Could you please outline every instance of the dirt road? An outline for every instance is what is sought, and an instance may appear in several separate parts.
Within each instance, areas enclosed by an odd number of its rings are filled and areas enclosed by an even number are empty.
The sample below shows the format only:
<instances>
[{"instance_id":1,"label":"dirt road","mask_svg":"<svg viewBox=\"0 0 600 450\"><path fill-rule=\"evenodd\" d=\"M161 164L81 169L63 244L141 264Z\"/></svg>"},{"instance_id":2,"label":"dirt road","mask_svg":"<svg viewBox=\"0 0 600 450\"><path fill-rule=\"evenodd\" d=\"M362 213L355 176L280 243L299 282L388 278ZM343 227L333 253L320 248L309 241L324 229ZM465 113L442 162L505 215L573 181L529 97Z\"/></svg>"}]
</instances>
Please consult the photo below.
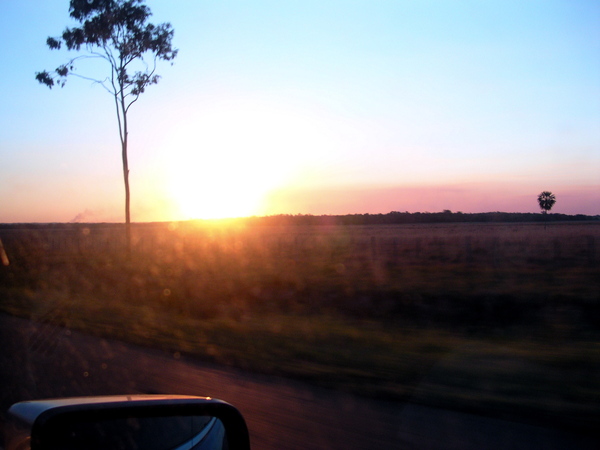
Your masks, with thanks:
<instances>
[{"instance_id":1,"label":"dirt road","mask_svg":"<svg viewBox=\"0 0 600 450\"><path fill-rule=\"evenodd\" d=\"M34 398L131 393L161 393L209 396L226 400L239 408L248 422L253 449L371 449L375 448L414 449L555 449L596 448L593 440L556 430L404 403L386 402L316 388L300 383L274 377L261 376L199 362L174 353L163 352L90 336L62 328L0 315L0 406L3 415L12 402Z\"/></svg>"}]
</instances>

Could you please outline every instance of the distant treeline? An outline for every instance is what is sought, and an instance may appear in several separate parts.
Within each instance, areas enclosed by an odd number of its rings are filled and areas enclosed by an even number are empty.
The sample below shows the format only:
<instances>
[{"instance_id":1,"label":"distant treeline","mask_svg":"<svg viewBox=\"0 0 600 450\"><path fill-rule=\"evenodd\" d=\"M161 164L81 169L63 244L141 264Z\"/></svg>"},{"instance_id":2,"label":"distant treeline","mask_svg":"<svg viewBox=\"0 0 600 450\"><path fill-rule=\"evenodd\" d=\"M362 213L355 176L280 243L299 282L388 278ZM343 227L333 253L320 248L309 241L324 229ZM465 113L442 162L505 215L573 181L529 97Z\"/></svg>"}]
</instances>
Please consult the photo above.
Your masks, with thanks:
<instances>
[{"instance_id":1,"label":"distant treeline","mask_svg":"<svg viewBox=\"0 0 600 450\"><path fill-rule=\"evenodd\" d=\"M241 221L249 225L281 226L288 225L372 225L451 223L509 223L579 221L600 221L600 215L593 216L580 214L575 215L557 214L494 212L478 213L465 213L446 210L442 212L417 212L413 213L393 211L385 214L358 214L336 215L285 214L266 216L255 216L237 219L227 219L222 222ZM0 229L30 228L28 229L44 228L48 226L55 228L77 228L84 223L20 223L4 224L0 223ZM121 226L121 223L99 223L97 224L86 224L106 227ZM221 222L218 220L198 220L198 222L215 223ZM153 225L158 223L139 223L136 225ZM189 222L197 222L193 220Z\"/></svg>"},{"instance_id":2,"label":"distant treeline","mask_svg":"<svg viewBox=\"0 0 600 450\"><path fill-rule=\"evenodd\" d=\"M393 211L386 214L367 214L329 215L278 215L246 218L251 224L272 225L381 225L404 224L435 223L468 223L481 222L488 223L492 222L497 223L505 222L512 223L540 222L577 221L595 221L600 220L600 216L555 214L525 213L492 212L482 213L471 213L453 212L446 210L442 212L431 213L427 212L418 212L414 213Z\"/></svg>"}]
</instances>

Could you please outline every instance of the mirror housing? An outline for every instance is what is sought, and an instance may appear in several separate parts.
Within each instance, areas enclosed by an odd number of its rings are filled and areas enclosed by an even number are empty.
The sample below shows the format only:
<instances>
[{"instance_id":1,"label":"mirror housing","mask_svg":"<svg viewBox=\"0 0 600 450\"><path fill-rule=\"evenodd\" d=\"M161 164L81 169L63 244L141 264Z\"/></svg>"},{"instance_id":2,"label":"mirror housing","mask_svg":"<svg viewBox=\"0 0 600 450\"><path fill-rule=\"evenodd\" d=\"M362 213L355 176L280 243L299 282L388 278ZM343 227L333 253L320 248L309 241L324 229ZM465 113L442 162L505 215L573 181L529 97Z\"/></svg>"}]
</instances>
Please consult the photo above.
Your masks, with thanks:
<instances>
[{"instance_id":1,"label":"mirror housing","mask_svg":"<svg viewBox=\"0 0 600 450\"><path fill-rule=\"evenodd\" d=\"M248 429L241 413L233 406L217 399L189 396L133 395L129 396L114 396L80 397L19 402L13 405L8 412L5 450L55 450L81 450L85 448L115 448L130 449L141 448L158 450L175 449L215 449L250 450Z\"/></svg>"}]
</instances>

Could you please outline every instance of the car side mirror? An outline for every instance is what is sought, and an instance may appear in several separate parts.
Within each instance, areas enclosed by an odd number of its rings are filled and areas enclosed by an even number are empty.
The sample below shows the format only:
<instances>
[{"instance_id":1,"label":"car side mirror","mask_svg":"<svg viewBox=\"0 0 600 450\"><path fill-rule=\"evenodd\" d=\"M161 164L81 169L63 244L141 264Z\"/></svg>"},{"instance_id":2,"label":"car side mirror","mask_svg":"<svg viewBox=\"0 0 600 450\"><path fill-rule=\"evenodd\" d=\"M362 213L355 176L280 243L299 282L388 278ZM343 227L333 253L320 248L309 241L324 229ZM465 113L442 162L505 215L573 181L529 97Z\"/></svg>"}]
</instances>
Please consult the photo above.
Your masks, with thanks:
<instances>
[{"instance_id":1,"label":"car side mirror","mask_svg":"<svg viewBox=\"0 0 600 450\"><path fill-rule=\"evenodd\" d=\"M21 402L13 405L8 412L5 450L88 450L92 449L153 450L182 450L186 449L203 450L249 450L250 446L247 426L240 412L230 404L215 399L186 396L158 396L135 395L131 396L109 396L56 399Z\"/></svg>"}]
</instances>

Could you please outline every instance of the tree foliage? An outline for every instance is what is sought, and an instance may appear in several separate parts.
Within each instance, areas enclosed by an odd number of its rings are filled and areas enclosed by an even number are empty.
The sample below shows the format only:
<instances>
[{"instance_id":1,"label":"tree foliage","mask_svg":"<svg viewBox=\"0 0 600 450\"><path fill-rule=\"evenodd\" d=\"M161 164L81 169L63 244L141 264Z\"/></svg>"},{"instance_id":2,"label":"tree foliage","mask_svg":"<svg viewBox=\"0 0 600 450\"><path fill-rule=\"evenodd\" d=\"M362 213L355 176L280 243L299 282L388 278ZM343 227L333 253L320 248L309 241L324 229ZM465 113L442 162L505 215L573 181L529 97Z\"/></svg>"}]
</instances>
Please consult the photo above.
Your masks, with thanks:
<instances>
[{"instance_id":1,"label":"tree foliage","mask_svg":"<svg viewBox=\"0 0 600 450\"><path fill-rule=\"evenodd\" d=\"M541 210L542 210L543 215L550 211L553 206L556 202L555 195L549 191L542 191L538 196L537 200Z\"/></svg>"},{"instance_id":2,"label":"tree foliage","mask_svg":"<svg viewBox=\"0 0 600 450\"><path fill-rule=\"evenodd\" d=\"M91 78L101 84L114 95L124 97L129 100L128 105L136 101L149 85L156 84L160 77L155 74L157 60L172 61L177 55L177 50L172 47L173 30L169 22L157 25L146 23L152 12L141 0L70 0L70 17L79 22L82 26L71 28L66 28L60 37L49 37L46 42L50 50L60 50L63 46L72 51L85 51L84 55L79 55L56 68L53 72L43 71L36 73L36 79L51 88L56 85L64 86L69 75L89 78L76 72L76 61L86 58L102 58L110 65L111 73L109 77L102 79ZM139 66L133 63L142 63L142 71Z\"/></svg>"},{"instance_id":3,"label":"tree foliage","mask_svg":"<svg viewBox=\"0 0 600 450\"><path fill-rule=\"evenodd\" d=\"M51 72L45 70L37 73L35 77L39 82L51 88L57 86L64 87L68 77L73 76L90 80L103 86L114 98L117 115L121 145L125 191L125 210L127 242L130 249L130 204L129 171L127 151L128 137L127 115L131 106L149 86L157 83L160 78L156 73L157 63L161 61L173 61L178 51L172 47L173 29L169 22L156 25L147 22L152 13L142 0L70 0L69 16L80 24L76 27L66 28L60 37L49 37L46 43L51 50L65 49L80 53ZM77 72L77 64L89 58L104 60L107 64L107 76L99 78Z\"/></svg>"}]
</instances>

